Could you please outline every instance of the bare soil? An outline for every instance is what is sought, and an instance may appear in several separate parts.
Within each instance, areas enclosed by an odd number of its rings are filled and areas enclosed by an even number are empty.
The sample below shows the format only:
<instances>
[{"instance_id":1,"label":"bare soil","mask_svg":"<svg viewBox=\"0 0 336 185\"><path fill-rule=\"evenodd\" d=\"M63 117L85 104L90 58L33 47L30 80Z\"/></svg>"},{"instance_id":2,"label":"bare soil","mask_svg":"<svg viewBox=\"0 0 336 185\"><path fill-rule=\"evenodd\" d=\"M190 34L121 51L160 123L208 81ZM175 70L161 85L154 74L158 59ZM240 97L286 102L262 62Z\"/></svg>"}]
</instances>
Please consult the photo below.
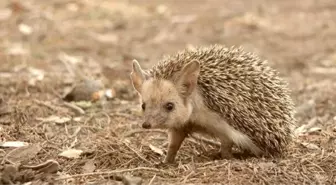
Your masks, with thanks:
<instances>
[{"instance_id":1,"label":"bare soil","mask_svg":"<svg viewBox=\"0 0 336 185\"><path fill-rule=\"evenodd\" d=\"M224 0L193 1L189 0L152 1L138 0L29 0L21 1L1 0L0 5L0 138L0 184L28 183L35 184L122 184L127 175L141 178L144 184L336 184L336 152L334 139L336 132L336 0L331 0L281 0L253 0L249 1L239 0L234 1ZM178 154L176 165L163 165L157 164L165 157L167 136L165 132L157 130L143 131L140 126L141 116L137 96L130 83L129 76L132 60L136 59L147 69L165 55L172 54L187 47L206 45L221 44L229 46L241 46L246 50L257 54L280 72L280 76L288 80L297 109L298 128L303 124L307 130L301 130L285 157L277 159L240 158L229 160L216 159L210 154L219 149L217 144L190 137L183 145ZM102 99L91 104L81 102L88 107L79 109L64 103L62 97L81 77L73 70L81 72L84 76L101 80L106 89L112 89L114 98ZM3 144L9 141L18 141L28 143L23 147L4 147Z\"/></svg>"}]
</instances>

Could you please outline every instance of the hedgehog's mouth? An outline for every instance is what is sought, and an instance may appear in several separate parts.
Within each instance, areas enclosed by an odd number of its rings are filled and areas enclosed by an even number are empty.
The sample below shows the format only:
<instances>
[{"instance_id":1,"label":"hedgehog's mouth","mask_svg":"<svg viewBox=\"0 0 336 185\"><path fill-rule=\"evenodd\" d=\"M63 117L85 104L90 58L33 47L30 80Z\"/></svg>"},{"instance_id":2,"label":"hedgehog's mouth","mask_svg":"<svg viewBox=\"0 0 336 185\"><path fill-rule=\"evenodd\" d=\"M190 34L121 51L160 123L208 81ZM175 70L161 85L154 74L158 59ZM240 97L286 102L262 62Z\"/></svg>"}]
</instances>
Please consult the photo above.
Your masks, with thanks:
<instances>
[{"instance_id":1,"label":"hedgehog's mouth","mask_svg":"<svg viewBox=\"0 0 336 185\"><path fill-rule=\"evenodd\" d=\"M165 127L165 125L163 124L159 124L156 122L144 121L141 126L142 126L143 129L164 129Z\"/></svg>"}]
</instances>

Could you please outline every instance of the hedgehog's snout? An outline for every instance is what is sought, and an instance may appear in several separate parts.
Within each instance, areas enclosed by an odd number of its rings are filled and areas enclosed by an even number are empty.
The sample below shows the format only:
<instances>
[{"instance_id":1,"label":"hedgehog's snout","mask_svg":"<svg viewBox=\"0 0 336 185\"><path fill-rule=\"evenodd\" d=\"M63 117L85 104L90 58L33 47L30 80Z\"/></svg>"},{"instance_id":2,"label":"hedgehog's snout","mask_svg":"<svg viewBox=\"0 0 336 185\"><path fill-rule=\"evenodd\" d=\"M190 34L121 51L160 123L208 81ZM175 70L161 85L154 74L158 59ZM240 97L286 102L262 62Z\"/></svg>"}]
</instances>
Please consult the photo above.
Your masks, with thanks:
<instances>
[{"instance_id":1,"label":"hedgehog's snout","mask_svg":"<svg viewBox=\"0 0 336 185\"><path fill-rule=\"evenodd\" d=\"M151 128L151 124L146 121L145 120L142 124L142 128L146 129L150 129Z\"/></svg>"}]
</instances>

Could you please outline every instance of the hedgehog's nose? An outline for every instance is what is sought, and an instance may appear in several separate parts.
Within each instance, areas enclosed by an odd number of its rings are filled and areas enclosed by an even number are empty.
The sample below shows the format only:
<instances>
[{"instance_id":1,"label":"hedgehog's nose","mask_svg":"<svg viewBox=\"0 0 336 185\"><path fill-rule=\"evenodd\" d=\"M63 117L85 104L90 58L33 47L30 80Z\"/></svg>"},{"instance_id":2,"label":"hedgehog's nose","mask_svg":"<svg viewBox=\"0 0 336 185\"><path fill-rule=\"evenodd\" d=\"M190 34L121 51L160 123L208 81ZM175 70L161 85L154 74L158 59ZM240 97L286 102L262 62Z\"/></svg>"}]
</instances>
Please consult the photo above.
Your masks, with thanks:
<instances>
[{"instance_id":1,"label":"hedgehog's nose","mask_svg":"<svg viewBox=\"0 0 336 185\"><path fill-rule=\"evenodd\" d=\"M142 123L142 128L147 129L151 128L151 124L149 124L149 123L145 121L145 122Z\"/></svg>"}]
</instances>

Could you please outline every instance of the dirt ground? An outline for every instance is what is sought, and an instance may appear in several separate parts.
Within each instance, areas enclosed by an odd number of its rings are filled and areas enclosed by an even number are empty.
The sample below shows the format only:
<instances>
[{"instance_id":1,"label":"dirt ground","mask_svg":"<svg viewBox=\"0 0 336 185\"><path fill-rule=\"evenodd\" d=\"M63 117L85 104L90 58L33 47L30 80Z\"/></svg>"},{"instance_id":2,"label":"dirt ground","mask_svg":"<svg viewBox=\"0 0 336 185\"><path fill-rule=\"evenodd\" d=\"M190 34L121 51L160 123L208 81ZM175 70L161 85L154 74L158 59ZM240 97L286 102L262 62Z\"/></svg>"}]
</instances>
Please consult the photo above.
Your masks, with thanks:
<instances>
[{"instance_id":1,"label":"dirt ground","mask_svg":"<svg viewBox=\"0 0 336 185\"><path fill-rule=\"evenodd\" d=\"M294 1L258 0L245 1L215 0L152 1L138 0L31 0L19 1L1 0L0 5L0 78L0 184L22 183L33 184L121 184L140 177L143 184L316 184L336 184L336 152L334 139L336 135L336 0L298 0ZM132 60L137 59L145 69L149 67L165 55L173 54L183 48L211 44L219 44L240 46L259 55L280 72L281 76L289 82L292 91L291 95L297 107L298 126L295 142L290 146L288 154L280 159L259 159L255 158L222 160L212 158L211 153L220 149L217 144L194 138L187 139L178 153L176 165L156 165L165 157L167 136L165 132L157 130L143 131L140 126L141 115L137 97L130 83L129 76ZM111 89L112 95L95 102L81 101L74 105L61 99L83 77L101 79L105 89Z\"/></svg>"}]
</instances>

